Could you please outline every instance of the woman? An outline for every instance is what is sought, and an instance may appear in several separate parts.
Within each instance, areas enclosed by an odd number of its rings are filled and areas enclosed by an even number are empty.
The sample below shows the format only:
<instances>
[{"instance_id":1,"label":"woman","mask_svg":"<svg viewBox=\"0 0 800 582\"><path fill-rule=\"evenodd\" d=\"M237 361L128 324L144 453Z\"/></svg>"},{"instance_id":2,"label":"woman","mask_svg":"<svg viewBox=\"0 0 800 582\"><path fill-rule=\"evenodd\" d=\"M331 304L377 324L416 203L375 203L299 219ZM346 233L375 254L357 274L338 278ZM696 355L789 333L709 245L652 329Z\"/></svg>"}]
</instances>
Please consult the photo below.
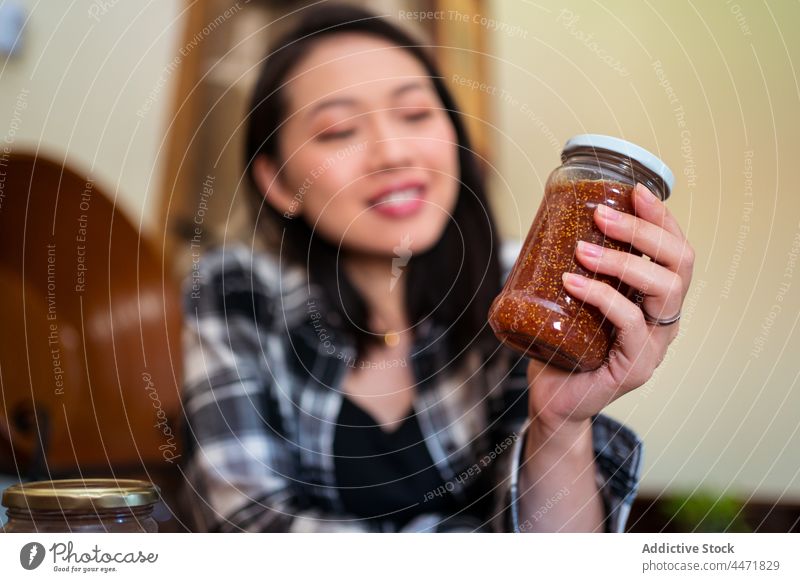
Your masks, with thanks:
<instances>
[{"instance_id":1,"label":"woman","mask_svg":"<svg viewBox=\"0 0 800 582\"><path fill-rule=\"evenodd\" d=\"M189 430L187 477L201 499L196 505L203 530L237 531L622 531L638 484L642 445L630 431L599 413L608 403L646 382L677 333L677 325L656 327L646 324L641 309L607 285L575 275L564 279L565 291L596 307L621 331L608 365L589 373L571 374L519 357L496 342L486 323L487 311L519 249L500 249L476 162L455 105L429 56L404 31L358 8L326 7L303 14L303 22L279 41L263 65L247 121L247 170L257 193L255 205L265 236L278 235L269 251L230 247L207 254L201 265L201 287L188 299L186 405ZM597 226L608 235L631 244L659 262L611 251L595 258L590 249L576 251L585 267L649 290L642 307L656 317L678 314L691 278L693 252L666 207L642 186L635 189L636 218L596 215Z\"/></svg>"}]
</instances>

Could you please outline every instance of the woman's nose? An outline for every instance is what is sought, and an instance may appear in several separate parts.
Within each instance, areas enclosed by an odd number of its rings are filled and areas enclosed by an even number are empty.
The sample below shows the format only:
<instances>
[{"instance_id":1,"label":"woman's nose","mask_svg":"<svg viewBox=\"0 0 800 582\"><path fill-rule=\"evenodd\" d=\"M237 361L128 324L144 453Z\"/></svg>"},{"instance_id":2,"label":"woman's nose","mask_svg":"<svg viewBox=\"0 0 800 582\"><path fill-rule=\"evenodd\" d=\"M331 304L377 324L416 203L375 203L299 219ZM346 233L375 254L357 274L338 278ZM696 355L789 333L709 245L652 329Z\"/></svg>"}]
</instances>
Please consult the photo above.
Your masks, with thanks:
<instances>
[{"instance_id":1,"label":"woman's nose","mask_svg":"<svg viewBox=\"0 0 800 582\"><path fill-rule=\"evenodd\" d=\"M409 137L396 129L390 120L378 120L373 125L372 138L370 146L370 163L372 171L376 171L408 167L413 164L413 151Z\"/></svg>"}]
</instances>

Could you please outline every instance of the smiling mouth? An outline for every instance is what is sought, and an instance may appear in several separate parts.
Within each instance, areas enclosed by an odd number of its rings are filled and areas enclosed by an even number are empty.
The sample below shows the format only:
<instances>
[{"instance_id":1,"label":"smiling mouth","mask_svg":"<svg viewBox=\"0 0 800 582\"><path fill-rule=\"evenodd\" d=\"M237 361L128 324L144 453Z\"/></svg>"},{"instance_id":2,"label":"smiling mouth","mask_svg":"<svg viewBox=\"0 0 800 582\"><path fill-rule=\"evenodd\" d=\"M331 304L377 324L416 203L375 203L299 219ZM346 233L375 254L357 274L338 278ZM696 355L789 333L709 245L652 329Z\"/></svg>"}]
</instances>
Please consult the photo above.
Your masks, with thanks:
<instances>
[{"instance_id":1,"label":"smiling mouth","mask_svg":"<svg viewBox=\"0 0 800 582\"><path fill-rule=\"evenodd\" d=\"M388 207L400 205L423 198L423 188L419 186L398 189L376 197L370 200L370 205L373 206L379 205Z\"/></svg>"},{"instance_id":2,"label":"smiling mouth","mask_svg":"<svg viewBox=\"0 0 800 582\"><path fill-rule=\"evenodd\" d=\"M369 205L370 209L386 217L395 218L404 218L415 214L420 211L424 203L425 193L425 188L422 186L410 186L396 189L385 193L374 198L369 201Z\"/></svg>"}]
</instances>

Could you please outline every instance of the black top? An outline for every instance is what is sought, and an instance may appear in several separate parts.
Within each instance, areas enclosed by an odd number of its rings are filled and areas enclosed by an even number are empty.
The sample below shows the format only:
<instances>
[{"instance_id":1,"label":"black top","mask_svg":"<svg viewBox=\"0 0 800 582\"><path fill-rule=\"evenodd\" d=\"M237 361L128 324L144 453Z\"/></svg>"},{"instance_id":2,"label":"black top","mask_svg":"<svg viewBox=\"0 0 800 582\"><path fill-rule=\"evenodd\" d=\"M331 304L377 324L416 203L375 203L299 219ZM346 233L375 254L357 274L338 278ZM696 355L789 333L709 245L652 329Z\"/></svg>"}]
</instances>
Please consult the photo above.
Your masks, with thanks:
<instances>
[{"instance_id":1,"label":"black top","mask_svg":"<svg viewBox=\"0 0 800 582\"><path fill-rule=\"evenodd\" d=\"M335 473L340 496L348 513L365 518L376 518L394 522L401 526L419 514L436 512L449 513L455 510L455 501L446 490L425 443L416 415L411 413L393 432L383 431L369 413L345 396L342 402L334 439ZM427 494L439 490L439 495Z\"/></svg>"}]
</instances>

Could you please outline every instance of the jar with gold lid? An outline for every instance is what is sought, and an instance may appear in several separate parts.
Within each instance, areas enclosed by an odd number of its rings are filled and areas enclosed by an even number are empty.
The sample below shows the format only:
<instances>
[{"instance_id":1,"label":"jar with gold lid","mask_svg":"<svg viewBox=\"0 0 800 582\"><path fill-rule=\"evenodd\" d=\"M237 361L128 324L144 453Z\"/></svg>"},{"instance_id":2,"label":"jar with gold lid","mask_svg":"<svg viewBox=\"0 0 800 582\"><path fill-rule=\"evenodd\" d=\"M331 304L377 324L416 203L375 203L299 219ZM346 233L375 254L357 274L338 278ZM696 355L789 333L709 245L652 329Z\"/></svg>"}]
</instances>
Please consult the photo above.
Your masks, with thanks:
<instances>
[{"instance_id":1,"label":"jar with gold lid","mask_svg":"<svg viewBox=\"0 0 800 582\"><path fill-rule=\"evenodd\" d=\"M8 523L3 527L6 533L112 533L156 533L158 528L153 515L154 508L159 499L159 492L156 486L146 481L126 479L70 479L16 484L6 489L2 497L2 503L7 509Z\"/></svg>"},{"instance_id":2,"label":"jar with gold lid","mask_svg":"<svg viewBox=\"0 0 800 582\"><path fill-rule=\"evenodd\" d=\"M566 142L562 152L562 164L551 173L546 184L544 196L515 264L500 293L493 302L489 312L489 322L498 339L516 351L569 371L589 371L599 368L607 358L615 337L615 329L594 306L582 304L564 291L562 275L566 272L576 273L604 281L629 298L633 298L637 290L631 290L615 278L589 272L574 258L578 241L586 241L608 248L639 254L630 245L605 237L594 222L594 213L599 205L606 205L621 212L633 214L632 190L640 182L662 200L666 200L674 186L674 176L664 162L645 149L619 138L593 134L577 135Z\"/></svg>"}]
</instances>

